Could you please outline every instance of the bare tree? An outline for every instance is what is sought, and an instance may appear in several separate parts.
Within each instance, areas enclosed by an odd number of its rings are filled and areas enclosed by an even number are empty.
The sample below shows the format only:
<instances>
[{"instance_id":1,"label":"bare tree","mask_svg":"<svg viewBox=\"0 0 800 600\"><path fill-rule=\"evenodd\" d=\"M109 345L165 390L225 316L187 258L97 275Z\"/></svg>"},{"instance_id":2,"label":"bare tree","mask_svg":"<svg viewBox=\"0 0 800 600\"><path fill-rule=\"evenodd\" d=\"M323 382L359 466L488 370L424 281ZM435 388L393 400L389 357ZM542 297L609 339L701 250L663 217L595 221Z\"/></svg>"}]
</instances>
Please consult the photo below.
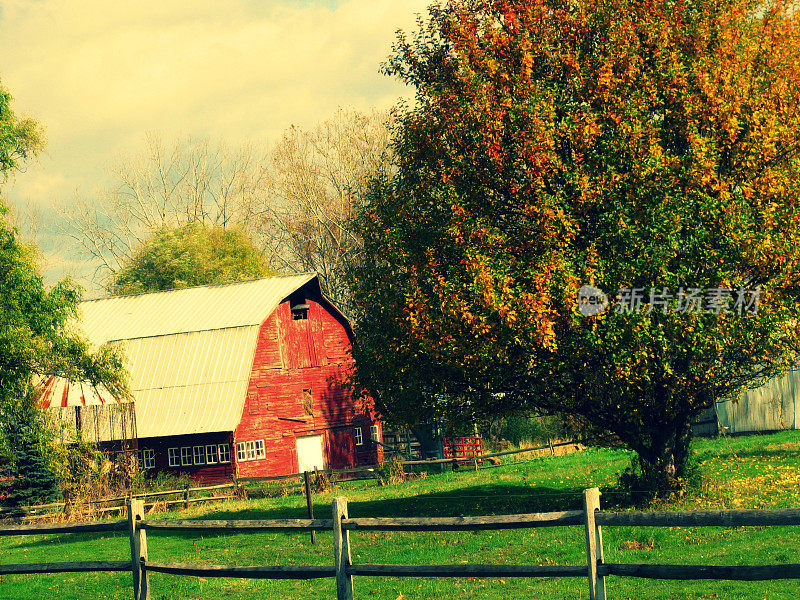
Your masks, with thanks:
<instances>
[{"instance_id":1,"label":"bare tree","mask_svg":"<svg viewBox=\"0 0 800 600\"><path fill-rule=\"evenodd\" d=\"M239 227L261 240L260 246L265 253L276 247L261 226L270 212L269 199L268 157L247 144L233 150L221 144L213 145L206 139L188 139L167 147L157 135L147 135L145 152L138 157L118 159L110 170L116 184L90 199L78 196L70 207L62 211L59 233L68 237L80 253L96 264L95 276L107 285L113 274L129 261L132 254L154 230L196 222L223 227Z\"/></svg>"},{"instance_id":2,"label":"bare tree","mask_svg":"<svg viewBox=\"0 0 800 600\"><path fill-rule=\"evenodd\" d=\"M28 198L14 203L9 202L9 217L12 225L17 228L19 237L23 243L40 245L40 241L43 233L43 215L40 207L32 202Z\"/></svg>"},{"instance_id":3,"label":"bare tree","mask_svg":"<svg viewBox=\"0 0 800 600\"><path fill-rule=\"evenodd\" d=\"M203 140L189 139L167 147L156 135L149 135L145 152L138 157L118 159L110 171L115 185L93 198L77 197L70 207L62 211L59 233L67 237L80 254L96 265L95 278L109 290L115 273L125 266L154 231L197 222L210 225L242 228L255 242L268 266L279 271L317 271L329 296L347 312L349 293L343 277L347 264L359 254L362 243L349 227L369 180L388 165L389 114L374 111L367 114L340 108L333 117L308 130L292 126L268 154L248 144L235 150Z\"/></svg>"},{"instance_id":4,"label":"bare tree","mask_svg":"<svg viewBox=\"0 0 800 600\"><path fill-rule=\"evenodd\" d=\"M344 279L345 266L360 254L361 242L350 226L370 179L388 166L388 147L390 136L389 114L375 111L367 114L353 110L339 109L334 116L308 131L292 126L273 150L273 168L272 187L276 208L272 215L272 227L281 233L276 255L285 269L317 271L329 296L347 312L349 305L349 292Z\"/></svg>"}]
</instances>

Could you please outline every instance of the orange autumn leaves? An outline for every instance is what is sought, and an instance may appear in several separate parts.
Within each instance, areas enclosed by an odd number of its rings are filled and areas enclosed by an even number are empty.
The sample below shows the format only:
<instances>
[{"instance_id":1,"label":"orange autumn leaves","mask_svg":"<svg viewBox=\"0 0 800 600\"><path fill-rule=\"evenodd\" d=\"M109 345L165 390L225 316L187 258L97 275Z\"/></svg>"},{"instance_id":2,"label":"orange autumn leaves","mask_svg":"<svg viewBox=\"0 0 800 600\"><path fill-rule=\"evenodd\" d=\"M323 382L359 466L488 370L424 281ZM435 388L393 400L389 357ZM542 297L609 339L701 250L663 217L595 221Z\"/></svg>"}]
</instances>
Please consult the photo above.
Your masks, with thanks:
<instances>
[{"instance_id":1,"label":"orange autumn leaves","mask_svg":"<svg viewBox=\"0 0 800 600\"><path fill-rule=\"evenodd\" d=\"M773 192L785 200L798 183L779 158L795 146L796 131L800 130L797 83L798 26L788 3L771 3L762 20L752 18L753 3L720 4L658 1L559 2L451 2L447 10L435 11L427 40L442 51L438 58L406 46L388 69L420 88L421 109L407 118L404 135L418 157L402 154L403 165L437 154L435 172L422 174L419 187L436 186L453 199L437 227L459 251L460 277L437 256L424 258L438 302L408 297L409 317L419 329L425 314L461 314L477 335L487 335L485 308L507 326L530 324L522 312L540 324L529 338L546 348L558 345L553 332L555 313L569 308L553 305L555 296L571 299L581 276L566 263L584 214L619 196L629 203L631 195L677 189L713 195L725 212L751 211L750 219L763 222L763 234L757 235L733 218L721 218L719 225L731 241L753 249L747 256L754 269L797 261L796 240L779 225L787 215L786 202L778 212L769 198ZM501 201L526 233L507 235L492 213L502 212ZM618 217L619 228L637 225L635 214ZM711 18L696 18L696 10L712 11ZM537 272L529 275L526 263Z\"/></svg>"}]
</instances>

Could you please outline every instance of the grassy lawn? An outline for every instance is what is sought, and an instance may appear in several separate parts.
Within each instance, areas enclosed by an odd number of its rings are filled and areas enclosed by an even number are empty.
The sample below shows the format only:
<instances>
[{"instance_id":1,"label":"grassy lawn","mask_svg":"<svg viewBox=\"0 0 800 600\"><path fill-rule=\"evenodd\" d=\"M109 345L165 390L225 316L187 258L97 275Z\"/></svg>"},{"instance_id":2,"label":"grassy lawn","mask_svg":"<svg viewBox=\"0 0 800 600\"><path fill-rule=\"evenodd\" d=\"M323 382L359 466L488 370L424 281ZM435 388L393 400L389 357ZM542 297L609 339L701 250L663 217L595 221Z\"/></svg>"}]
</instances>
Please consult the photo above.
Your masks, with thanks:
<instances>
[{"instance_id":1,"label":"grassy lawn","mask_svg":"<svg viewBox=\"0 0 800 600\"><path fill-rule=\"evenodd\" d=\"M315 496L315 516L328 517L333 494L348 497L350 516L445 516L533 512L579 508L582 488L597 486L603 490L602 505L630 511L614 484L618 473L629 463L629 454L620 450L590 449L581 453L473 471L431 473L428 477L382 487L371 481L341 483L333 493ZM653 509L748 508L800 507L800 430L770 435L699 441L694 445L703 483L680 499L660 502ZM585 560L585 544L582 527L477 532L394 533L370 532L350 534L354 562L425 564L447 563L582 564ZM648 528L608 527L603 530L607 562L740 565L799 562L800 527L686 528ZM308 535L282 534L172 534L154 532L147 536L151 561L217 564L332 564L332 534L319 532L317 546L311 546ZM355 597L380 599L475 598L515 598L584 599L589 595L585 578L553 579L477 579L361 578L355 580ZM252 581L152 575L150 579L153 599L194 599L335 598L333 581ZM797 599L800 589L797 581L759 582L689 582L607 578L608 599ZM124 560L130 557L127 536L96 534L1 538L0 563L88 560ZM130 573L9 576L0 579L0 599L126 599L132 597ZM249 519L305 516L305 502L299 494L290 496L194 507L165 518Z\"/></svg>"}]
</instances>

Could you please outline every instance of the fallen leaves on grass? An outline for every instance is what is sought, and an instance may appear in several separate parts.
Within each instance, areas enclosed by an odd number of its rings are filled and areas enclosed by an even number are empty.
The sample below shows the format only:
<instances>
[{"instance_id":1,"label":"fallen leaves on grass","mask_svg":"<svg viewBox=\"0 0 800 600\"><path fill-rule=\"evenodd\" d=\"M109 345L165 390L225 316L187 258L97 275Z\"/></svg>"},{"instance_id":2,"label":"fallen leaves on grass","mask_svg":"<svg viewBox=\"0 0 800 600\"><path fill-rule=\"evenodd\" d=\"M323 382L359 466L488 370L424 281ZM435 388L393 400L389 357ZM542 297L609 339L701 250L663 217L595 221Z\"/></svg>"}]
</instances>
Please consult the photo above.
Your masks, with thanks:
<instances>
[{"instance_id":1,"label":"fallen leaves on grass","mask_svg":"<svg viewBox=\"0 0 800 600\"><path fill-rule=\"evenodd\" d=\"M652 537L650 539L642 541L636 540L627 540L620 543L617 547L618 550L651 550L656 546L655 541Z\"/></svg>"}]
</instances>

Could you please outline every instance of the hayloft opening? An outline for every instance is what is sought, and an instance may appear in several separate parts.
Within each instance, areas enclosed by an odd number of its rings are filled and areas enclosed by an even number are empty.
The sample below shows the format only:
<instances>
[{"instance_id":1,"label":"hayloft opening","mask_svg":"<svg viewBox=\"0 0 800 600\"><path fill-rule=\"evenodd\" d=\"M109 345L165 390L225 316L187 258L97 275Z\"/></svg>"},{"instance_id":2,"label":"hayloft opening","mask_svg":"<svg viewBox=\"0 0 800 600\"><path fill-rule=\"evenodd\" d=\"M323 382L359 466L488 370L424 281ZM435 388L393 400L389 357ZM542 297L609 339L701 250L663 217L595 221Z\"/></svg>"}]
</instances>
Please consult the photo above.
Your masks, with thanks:
<instances>
[{"instance_id":1,"label":"hayloft opening","mask_svg":"<svg viewBox=\"0 0 800 600\"><path fill-rule=\"evenodd\" d=\"M299 290L290 295L289 299L292 318L294 320L308 320L308 312L309 306L307 303L304 291Z\"/></svg>"}]
</instances>

